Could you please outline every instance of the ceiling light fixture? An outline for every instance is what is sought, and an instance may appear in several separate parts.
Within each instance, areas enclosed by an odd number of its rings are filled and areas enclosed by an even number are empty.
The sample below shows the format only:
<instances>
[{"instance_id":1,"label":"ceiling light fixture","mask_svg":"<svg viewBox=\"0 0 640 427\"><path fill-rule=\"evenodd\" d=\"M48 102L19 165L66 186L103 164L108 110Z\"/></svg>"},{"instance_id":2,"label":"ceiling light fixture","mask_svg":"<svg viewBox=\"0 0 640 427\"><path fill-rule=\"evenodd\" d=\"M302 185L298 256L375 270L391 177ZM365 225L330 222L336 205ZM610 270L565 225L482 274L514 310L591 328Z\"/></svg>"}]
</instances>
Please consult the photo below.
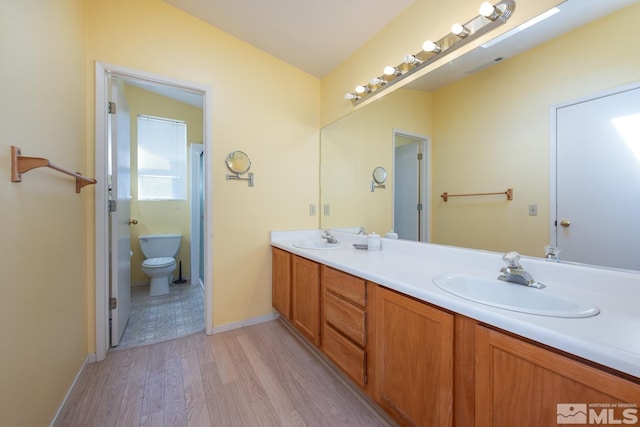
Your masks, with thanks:
<instances>
[{"instance_id":1,"label":"ceiling light fixture","mask_svg":"<svg viewBox=\"0 0 640 427\"><path fill-rule=\"evenodd\" d=\"M397 66L390 66L385 67L383 76L373 78L368 85L358 86L355 93L347 93L344 98L351 101L353 105L357 105L377 93L388 88L466 44L478 37L491 31L506 22L511 16L516 8L515 0L502 0L493 5L488 2L481 3L479 15L463 24L458 23L453 25L450 33L436 41L428 40L423 43L421 51L415 54L404 55L403 63Z\"/></svg>"}]
</instances>

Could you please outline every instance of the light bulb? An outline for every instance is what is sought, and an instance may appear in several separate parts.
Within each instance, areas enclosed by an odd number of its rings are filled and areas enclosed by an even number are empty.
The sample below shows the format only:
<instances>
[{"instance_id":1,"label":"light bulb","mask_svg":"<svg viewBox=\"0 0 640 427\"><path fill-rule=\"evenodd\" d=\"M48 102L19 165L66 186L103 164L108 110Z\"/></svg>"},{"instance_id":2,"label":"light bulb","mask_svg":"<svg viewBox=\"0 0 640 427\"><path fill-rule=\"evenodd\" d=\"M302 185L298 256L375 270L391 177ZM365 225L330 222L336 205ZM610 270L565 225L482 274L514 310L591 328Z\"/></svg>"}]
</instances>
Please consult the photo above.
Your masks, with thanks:
<instances>
[{"instance_id":1,"label":"light bulb","mask_svg":"<svg viewBox=\"0 0 640 427\"><path fill-rule=\"evenodd\" d=\"M499 15L499 14L496 8L489 2L483 2L480 7L479 12L479 14L491 20L496 20Z\"/></svg>"},{"instance_id":2,"label":"light bulb","mask_svg":"<svg viewBox=\"0 0 640 427\"><path fill-rule=\"evenodd\" d=\"M390 66L386 66L383 71L385 75L390 76L396 76L401 74L401 73L396 67Z\"/></svg>"},{"instance_id":3,"label":"light bulb","mask_svg":"<svg viewBox=\"0 0 640 427\"><path fill-rule=\"evenodd\" d=\"M355 91L358 94L363 94L369 92L370 92L370 90L369 88L365 86L359 85L360 86L356 86Z\"/></svg>"},{"instance_id":4,"label":"light bulb","mask_svg":"<svg viewBox=\"0 0 640 427\"><path fill-rule=\"evenodd\" d=\"M442 50L441 46L434 42L430 40L428 40L423 43L422 48L425 52L440 53Z\"/></svg>"},{"instance_id":5,"label":"light bulb","mask_svg":"<svg viewBox=\"0 0 640 427\"><path fill-rule=\"evenodd\" d=\"M386 82L385 80L380 78L381 77L375 77L370 80L370 85L375 86L381 86L385 84L386 84Z\"/></svg>"},{"instance_id":6,"label":"light bulb","mask_svg":"<svg viewBox=\"0 0 640 427\"><path fill-rule=\"evenodd\" d=\"M406 54L403 59L403 63L410 65L416 65L422 63L422 61L416 57L417 56L410 54Z\"/></svg>"},{"instance_id":7,"label":"light bulb","mask_svg":"<svg viewBox=\"0 0 640 427\"><path fill-rule=\"evenodd\" d=\"M463 38L469 35L469 30L461 24L458 23L454 23L451 28L451 32L455 35L461 38Z\"/></svg>"},{"instance_id":8,"label":"light bulb","mask_svg":"<svg viewBox=\"0 0 640 427\"><path fill-rule=\"evenodd\" d=\"M344 99L349 100L354 100L359 99L359 97L353 93L347 93L344 95Z\"/></svg>"}]
</instances>

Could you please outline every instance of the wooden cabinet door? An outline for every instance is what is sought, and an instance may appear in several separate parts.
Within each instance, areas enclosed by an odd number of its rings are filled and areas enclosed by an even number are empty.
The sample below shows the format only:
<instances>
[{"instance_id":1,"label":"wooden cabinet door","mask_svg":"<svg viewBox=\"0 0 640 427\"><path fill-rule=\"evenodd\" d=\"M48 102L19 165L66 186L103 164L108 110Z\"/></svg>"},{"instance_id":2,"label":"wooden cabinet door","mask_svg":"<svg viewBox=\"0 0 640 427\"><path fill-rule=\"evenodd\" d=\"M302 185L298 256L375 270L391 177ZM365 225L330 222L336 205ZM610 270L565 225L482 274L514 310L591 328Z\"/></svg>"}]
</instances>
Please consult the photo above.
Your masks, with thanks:
<instances>
[{"instance_id":1,"label":"wooden cabinet door","mask_svg":"<svg viewBox=\"0 0 640 427\"><path fill-rule=\"evenodd\" d=\"M452 426L453 394L453 316L434 307L378 286L375 292L375 385L374 398L400 425L434 427Z\"/></svg>"},{"instance_id":2,"label":"wooden cabinet door","mask_svg":"<svg viewBox=\"0 0 640 427\"><path fill-rule=\"evenodd\" d=\"M320 346L320 266L318 263L293 255L292 262L292 324L309 340L317 346Z\"/></svg>"},{"instance_id":3,"label":"wooden cabinet door","mask_svg":"<svg viewBox=\"0 0 640 427\"><path fill-rule=\"evenodd\" d=\"M287 320L291 320L291 254L283 250L276 248L272 248L272 306Z\"/></svg>"},{"instance_id":4,"label":"wooden cabinet door","mask_svg":"<svg viewBox=\"0 0 640 427\"><path fill-rule=\"evenodd\" d=\"M603 424L640 425L638 408L630 405L640 405L640 380L634 382L525 341L482 326L476 326L476 426L509 427L514 426L533 427L569 424Z\"/></svg>"}]
</instances>

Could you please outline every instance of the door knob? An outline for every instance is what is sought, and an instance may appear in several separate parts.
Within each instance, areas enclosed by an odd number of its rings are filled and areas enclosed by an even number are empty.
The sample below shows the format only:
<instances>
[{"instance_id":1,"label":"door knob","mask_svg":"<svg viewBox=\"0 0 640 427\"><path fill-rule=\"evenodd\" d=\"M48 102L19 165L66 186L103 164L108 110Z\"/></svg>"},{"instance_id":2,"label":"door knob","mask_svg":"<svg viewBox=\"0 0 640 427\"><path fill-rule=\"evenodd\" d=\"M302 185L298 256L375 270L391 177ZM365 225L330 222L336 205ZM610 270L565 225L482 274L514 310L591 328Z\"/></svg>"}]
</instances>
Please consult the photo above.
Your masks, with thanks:
<instances>
[{"instance_id":1,"label":"door knob","mask_svg":"<svg viewBox=\"0 0 640 427\"><path fill-rule=\"evenodd\" d=\"M128 222L128 225L133 225L131 224L135 225L139 223L138 222L136 219L130 219L126 222Z\"/></svg>"},{"instance_id":2,"label":"door knob","mask_svg":"<svg viewBox=\"0 0 640 427\"><path fill-rule=\"evenodd\" d=\"M565 219L566 220L561 220L560 225L565 228L570 227L571 224L570 221Z\"/></svg>"}]
</instances>

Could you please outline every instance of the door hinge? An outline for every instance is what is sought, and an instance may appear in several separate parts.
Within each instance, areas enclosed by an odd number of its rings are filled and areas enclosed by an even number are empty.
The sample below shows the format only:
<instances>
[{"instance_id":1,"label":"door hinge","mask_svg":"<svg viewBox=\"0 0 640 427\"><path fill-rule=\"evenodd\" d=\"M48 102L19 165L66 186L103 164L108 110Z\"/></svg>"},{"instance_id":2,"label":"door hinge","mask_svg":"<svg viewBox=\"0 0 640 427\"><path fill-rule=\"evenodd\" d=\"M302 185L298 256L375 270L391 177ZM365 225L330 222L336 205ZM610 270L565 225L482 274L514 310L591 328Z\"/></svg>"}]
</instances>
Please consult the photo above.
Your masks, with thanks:
<instances>
[{"instance_id":1,"label":"door hinge","mask_svg":"<svg viewBox=\"0 0 640 427\"><path fill-rule=\"evenodd\" d=\"M422 211L423 210L423 206L420 202L420 204L417 204L417 209L418 211Z\"/></svg>"},{"instance_id":2,"label":"door hinge","mask_svg":"<svg viewBox=\"0 0 640 427\"><path fill-rule=\"evenodd\" d=\"M117 201L115 200L109 200L108 203L108 212L111 213L116 212L117 208Z\"/></svg>"},{"instance_id":3,"label":"door hinge","mask_svg":"<svg viewBox=\"0 0 640 427\"><path fill-rule=\"evenodd\" d=\"M420 160L424 159L423 158L423 153L418 153L417 155L417 159Z\"/></svg>"},{"instance_id":4,"label":"door hinge","mask_svg":"<svg viewBox=\"0 0 640 427\"><path fill-rule=\"evenodd\" d=\"M111 114L116 114L117 109L116 107L116 103L114 102L108 102L108 113Z\"/></svg>"},{"instance_id":5,"label":"door hinge","mask_svg":"<svg viewBox=\"0 0 640 427\"><path fill-rule=\"evenodd\" d=\"M117 307L117 299L115 298L110 298L109 301L109 309L112 310L116 309Z\"/></svg>"}]
</instances>

